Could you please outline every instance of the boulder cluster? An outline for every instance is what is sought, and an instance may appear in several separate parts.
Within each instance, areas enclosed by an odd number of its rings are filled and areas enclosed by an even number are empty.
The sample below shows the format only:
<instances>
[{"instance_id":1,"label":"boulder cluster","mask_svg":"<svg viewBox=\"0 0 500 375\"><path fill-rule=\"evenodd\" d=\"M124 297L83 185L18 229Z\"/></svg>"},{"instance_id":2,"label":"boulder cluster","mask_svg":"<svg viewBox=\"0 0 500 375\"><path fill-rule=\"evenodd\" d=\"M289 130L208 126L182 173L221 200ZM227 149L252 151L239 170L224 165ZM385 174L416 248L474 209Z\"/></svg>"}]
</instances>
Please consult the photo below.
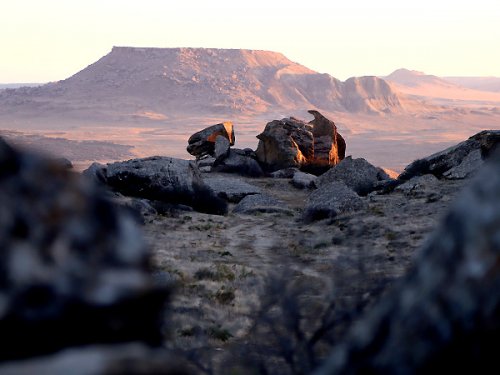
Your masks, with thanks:
<instances>
[{"instance_id":1,"label":"boulder cluster","mask_svg":"<svg viewBox=\"0 0 500 375\"><path fill-rule=\"evenodd\" d=\"M470 178L485 164L474 183L465 192L419 255L412 270L393 291L384 296L349 332L317 374L374 373L430 373L453 370L486 372L497 363L495 345L500 333L500 271L500 158L495 150L500 142L500 131L484 131L453 147L410 164L397 179L392 179L381 169L360 158L345 157L346 144L333 123L314 110L309 112L316 118L308 124L292 118L269 122L261 135L257 151L231 148L235 141L232 123L217 124L190 137L188 149L197 159L192 161L163 157L152 157L102 165L94 164L80 176L56 161L17 150L0 140L0 373L68 373L91 374L118 373L170 373L185 373L173 369L174 360L160 347L164 338L163 313L171 289L169 283L153 276L149 251L137 228L137 218L177 210L193 210L222 216L231 208L235 215L269 212L295 215L295 211L251 183L253 177L289 179L292 187L309 191L301 219L307 223L365 209L371 196L395 191L411 197L438 199L434 188L443 180Z\"/></svg>"}]
</instances>

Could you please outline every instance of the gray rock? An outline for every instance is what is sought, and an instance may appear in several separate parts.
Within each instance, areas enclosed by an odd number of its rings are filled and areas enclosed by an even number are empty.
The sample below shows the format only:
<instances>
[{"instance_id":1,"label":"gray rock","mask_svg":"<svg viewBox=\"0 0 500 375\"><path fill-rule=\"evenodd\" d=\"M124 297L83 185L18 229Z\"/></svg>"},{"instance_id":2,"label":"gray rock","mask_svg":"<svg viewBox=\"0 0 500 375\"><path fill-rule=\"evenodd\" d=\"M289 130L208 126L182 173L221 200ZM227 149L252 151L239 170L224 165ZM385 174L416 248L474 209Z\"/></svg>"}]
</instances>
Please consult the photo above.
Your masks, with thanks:
<instances>
[{"instance_id":1,"label":"gray rock","mask_svg":"<svg viewBox=\"0 0 500 375\"><path fill-rule=\"evenodd\" d=\"M435 191L439 181L434 175L430 174L419 176L414 177L402 184L397 187L393 190L401 192L407 196L420 197L427 195Z\"/></svg>"},{"instance_id":2,"label":"gray rock","mask_svg":"<svg viewBox=\"0 0 500 375\"><path fill-rule=\"evenodd\" d=\"M460 163L456 166L443 173L443 176L448 179L462 179L467 178L471 176L477 172L483 164L480 150L474 150L464 157Z\"/></svg>"},{"instance_id":3,"label":"gray rock","mask_svg":"<svg viewBox=\"0 0 500 375\"><path fill-rule=\"evenodd\" d=\"M282 213L293 214L293 211L287 207L286 207L284 203L274 198L264 194L256 194L254 195L249 195L242 199L236 207L234 208L233 213L244 214L252 215L258 213Z\"/></svg>"},{"instance_id":4,"label":"gray rock","mask_svg":"<svg viewBox=\"0 0 500 375\"><path fill-rule=\"evenodd\" d=\"M106 166L102 164L95 162L94 161L87 169L82 172L82 175L86 178L96 183L102 184L106 184L107 182L106 171Z\"/></svg>"},{"instance_id":5,"label":"gray rock","mask_svg":"<svg viewBox=\"0 0 500 375\"><path fill-rule=\"evenodd\" d=\"M278 170L274 172L270 173L270 176L274 178L283 178L292 179L295 174L300 169L291 167L292 168L287 168Z\"/></svg>"},{"instance_id":6,"label":"gray rock","mask_svg":"<svg viewBox=\"0 0 500 375\"><path fill-rule=\"evenodd\" d=\"M259 164L252 156L248 151L244 150L234 149L235 148L229 150L229 155L224 159L215 163L212 169L212 171L218 172L233 173L245 176L255 177L259 177L264 174Z\"/></svg>"},{"instance_id":7,"label":"gray rock","mask_svg":"<svg viewBox=\"0 0 500 375\"><path fill-rule=\"evenodd\" d=\"M315 183L318 178L317 176L299 171L294 174L291 182L294 187L301 189L312 189L316 187Z\"/></svg>"},{"instance_id":8,"label":"gray rock","mask_svg":"<svg viewBox=\"0 0 500 375\"><path fill-rule=\"evenodd\" d=\"M462 178L460 176L468 176L476 170L481 163L476 152L480 152L482 161L490 155L500 142L500 130L487 130L476 134L467 140L445 150L415 161L406 167L399 177L398 180L408 180L412 177L427 174L433 174L439 178L446 177L454 179Z\"/></svg>"},{"instance_id":9,"label":"gray rock","mask_svg":"<svg viewBox=\"0 0 500 375\"><path fill-rule=\"evenodd\" d=\"M320 186L317 190L313 191L308 198L306 204L304 211L303 218L307 222L328 218L332 218L343 213L359 210L366 208L366 203L352 190L342 181L333 181L333 182Z\"/></svg>"},{"instance_id":10,"label":"gray rock","mask_svg":"<svg viewBox=\"0 0 500 375\"><path fill-rule=\"evenodd\" d=\"M214 156L216 160L220 162L221 161L226 158L229 154L230 147L230 143L228 139L220 135L216 137L214 151Z\"/></svg>"},{"instance_id":11,"label":"gray rock","mask_svg":"<svg viewBox=\"0 0 500 375\"><path fill-rule=\"evenodd\" d=\"M216 214L225 214L227 210L227 205L215 196L204 184L199 171L194 163L186 160L158 156L108 164L106 175L108 185L113 189L127 196L133 196L161 202L191 206L197 211Z\"/></svg>"},{"instance_id":12,"label":"gray rock","mask_svg":"<svg viewBox=\"0 0 500 375\"><path fill-rule=\"evenodd\" d=\"M361 196L366 195L375 189L378 182L384 180L390 179L388 175L380 168L374 166L362 158L354 159L350 156L348 156L337 165L319 177L316 185L321 186L336 181L341 181Z\"/></svg>"},{"instance_id":13,"label":"gray rock","mask_svg":"<svg viewBox=\"0 0 500 375\"><path fill-rule=\"evenodd\" d=\"M245 196L255 194L261 194L261 189L253 185L247 183L241 180L236 177L208 177L204 179L205 183L217 196L230 202L236 203L242 200Z\"/></svg>"},{"instance_id":14,"label":"gray rock","mask_svg":"<svg viewBox=\"0 0 500 375\"><path fill-rule=\"evenodd\" d=\"M477 175L472 185L464 191L420 253L413 268L394 290L386 295L353 327L345 340L336 347L324 366L315 374L351 374L374 373L380 374L455 373L497 373L499 368L496 342L500 336L500 248L500 159L496 158Z\"/></svg>"},{"instance_id":15,"label":"gray rock","mask_svg":"<svg viewBox=\"0 0 500 375\"><path fill-rule=\"evenodd\" d=\"M214 156L216 138L219 136L225 137L229 141L230 145L234 145L235 139L234 131L232 122L226 122L218 124L206 128L194 134L189 138L187 150L190 154L199 158L208 155Z\"/></svg>"},{"instance_id":16,"label":"gray rock","mask_svg":"<svg viewBox=\"0 0 500 375\"><path fill-rule=\"evenodd\" d=\"M0 362L50 353L66 347L103 343L136 341L159 345L162 341L160 322L163 316L163 305L169 293L165 288L154 287L150 273L150 254L133 218L125 211L111 202L94 184L40 156L19 152L0 140Z\"/></svg>"}]
</instances>

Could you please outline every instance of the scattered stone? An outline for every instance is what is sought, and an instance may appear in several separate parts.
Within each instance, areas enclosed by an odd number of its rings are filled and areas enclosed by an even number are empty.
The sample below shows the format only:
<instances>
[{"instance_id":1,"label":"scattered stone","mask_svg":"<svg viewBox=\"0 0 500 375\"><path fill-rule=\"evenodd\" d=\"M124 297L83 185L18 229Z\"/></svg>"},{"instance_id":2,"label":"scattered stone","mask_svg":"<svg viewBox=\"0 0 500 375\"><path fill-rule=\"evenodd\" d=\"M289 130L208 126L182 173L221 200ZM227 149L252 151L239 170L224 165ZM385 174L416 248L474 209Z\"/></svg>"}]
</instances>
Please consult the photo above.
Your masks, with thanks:
<instances>
[{"instance_id":1,"label":"scattered stone","mask_svg":"<svg viewBox=\"0 0 500 375\"><path fill-rule=\"evenodd\" d=\"M259 164L252 156L253 151L243 150L233 148L229 150L229 155L225 159L216 162L212 168L212 171L216 172L235 173L243 176L256 177L260 177L264 175L262 169Z\"/></svg>"},{"instance_id":2,"label":"scattered stone","mask_svg":"<svg viewBox=\"0 0 500 375\"><path fill-rule=\"evenodd\" d=\"M299 169L295 168L284 168L286 169L281 169L274 172L270 173L270 176L274 178L282 178L291 179Z\"/></svg>"},{"instance_id":3,"label":"scattered stone","mask_svg":"<svg viewBox=\"0 0 500 375\"><path fill-rule=\"evenodd\" d=\"M231 146L235 144L235 136L232 122L224 122L206 128L194 134L189 138L188 143L187 151L196 158L200 158L205 155L209 155L214 156L216 138L219 136L225 137Z\"/></svg>"},{"instance_id":4,"label":"scattered stone","mask_svg":"<svg viewBox=\"0 0 500 375\"><path fill-rule=\"evenodd\" d=\"M269 122L262 133L257 136L259 143L256 152L259 162L271 171L292 167L300 168L304 167L313 168L330 167L342 160L345 154L345 142L338 132L335 124L316 111L312 110L308 112L313 114L315 119L309 123L291 117Z\"/></svg>"},{"instance_id":5,"label":"scattered stone","mask_svg":"<svg viewBox=\"0 0 500 375\"><path fill-rule=\"evenodd\" d=\"M293 176L292 180L291 182L293 186L298 188L301 189L312 189L316 187L315 183L318 178L317 176L299 171L297 171Z\"/></svg>"},{"instance_id":6,"label":"scattered stone","mask_svg":"<svg viewBox=\"0 0 500 375\"><path fill-rule=\"evenodd\" d=\"M360 195L363 196L375 190L379 181L388 180L391 178L380 168L374 166L364 159L363 158L353 159L349 156L318 178L317 185L320 186L336 181L341 181Z\"/></svg>"},{"instance_id":7,"label":"scattered stone","mask_svg":"<svg viewBox=\"0 0 500 375\"><path fill-rule=\"evenodd\" d=\"M112 203L97 186L55 163L40 156L15 150L0 139L0 361L10 361L52 353L64 348L109 343L141 342L152 345L160 345L163 341L160 323L163 317L163 307L170 290L154 286L150 272L150 254L132 217L124 210Z\"/></svg>"},{"instance_id":8,"label":"scattered stone","mask_svg":"<svg viewBox=\"0 0 500 375\"><path fill-rule=\"evenodd\" d=\"M436 189L437 185L439 184L439 180L435 176L431 174L425 174L427 175L418 176L414 177L402 184L396 187L394 191L398 191L408 196L417 197L423 197L433 193Z\"/></svg>"},{"instance_id":9,"label":"scattered stone","mask_svg":"<svg viewBox=\"0 0 500 375\"><path fill-rule=\"evenodd\" d=\"M220 162L221 161L229 155L230 145L230 144L229 140L225 137L218 135L216 138L215 142L214 155L215 159Z\"/></svg>"},{"instance_id":10,"label":"scattered stone","mask_svg":"<svg viewBox=\"0 0 500 375\"><path fill-rule=\"evenodd\" d=\"M465 190L431 238L422 249L413 268L393 291L386 295L353 327L345 340L335 348L327 362L316 374L413 373L485 373L498 372L498 350L495 344L500 336L500 294L498 290L500 283L500 240L498 229L500 225L500 160L498 157L482 170L469 188Z\"/></svg>"},{"instance_id":11,"label":"scattered stone","mask_svg":"<svg viewBox=\"0 0 500 375\"><path fill-rule=\"evenodd\" d=\"M332 218L342 213L364 209L366 207L366 203L352 190L342 181L334 181L330 183L322 185L316 190L311 193L307 200L303 216L304 220L307 222L328 218Z\"/></svg>"},{"instance_id":12,"label":"scattered stone","mask_svg":"<svg viewBox=\"0 0 500 375\"><path fill-rule=\"evenodd\" d=\"M399 177L400 180L408 180L413 177L428 174L432 174L439 178L443 178L455 179L466 178L473 174L483 162L490 155L500 142L500 130L487 130L476 134L467 140L445 150L415 161L406 167L402 174ZM479 158L478 151L480 152L481 160Z\"/></svg>"},{"instance_id":13,"label":"scattered stone","mask_svg":"<svg viewBox=\"0 0 500 375\"><path fill-rule=\"evenodd\" d=\"M284 205L284 203L276 199L265 194L256 194L254 195L249 195L242 199L236 207L234 208L233 213L252 215L258 213L284 213L293 215L293 211Z\"/></svg>"},{"instance_id":14,"label":"scattered stone","mask_svg":"<svg viewBox=\"0 0 500 375\"><path fill-rule=\"evenodd\" d=\"M54 162L59 165L63 168L68 169L73 169L73 165L71 161L69 159L62 157L58 158L56 158L55 157Z\"/></svg>"},{"instance_id":15,"label":"scattered stone","mask_svg":"<svg viewBox=\"0 0 500 375\"><path fill-rule=\"evenodd\" d=\"M208 187L204 184L199 171L194 163L186 160L158 156L108 164L106 175L108 185L113 189L127 196L137 197L174 204L188 205L201 212L216 214L227 214L227 204L216 197Z\"/></svg>"},{"instance_id":16,"label":"scattered stone","mask_svg":"<svg viewBox=\"0 0 500 375\"><path fill-rule=\"evenodd\" d=\"M206 185L219 197L228 201L229 202L236 203L240 201L248 195L259 194L261 193L261 190L257 187L247 183L237 178L231 177L210 177L204 179Z\"/></svg>"}]
</instances>

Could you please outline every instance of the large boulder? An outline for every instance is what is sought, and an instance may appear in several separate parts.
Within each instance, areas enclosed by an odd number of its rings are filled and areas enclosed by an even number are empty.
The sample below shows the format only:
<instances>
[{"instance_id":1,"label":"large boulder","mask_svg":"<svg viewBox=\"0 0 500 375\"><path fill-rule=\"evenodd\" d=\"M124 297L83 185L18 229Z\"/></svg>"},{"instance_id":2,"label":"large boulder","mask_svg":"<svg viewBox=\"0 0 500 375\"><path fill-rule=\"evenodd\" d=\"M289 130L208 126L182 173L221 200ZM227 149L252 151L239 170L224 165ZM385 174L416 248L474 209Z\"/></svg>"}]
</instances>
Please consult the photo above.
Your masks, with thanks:
<instances>
[{"instance_id":1,"label":"large boulder","mask_svg":"<svg viewBox=\"0 0 500 375\"><path fill-rule=\"evenodd\" d=\"M222 159L216 160L211 170L211 171L218 172L233 173L245 176L254 177L259 177L265 174L256 159L253 150L249 149L242 149L231 148L229 152L228 156Z\"/></svg>"},{"instance_id":2,"label":"large boulder","mask_svg":"<svg viewBox=\"0 0 500 375\"><path fill-rule=\"evenodd\" d=\"M291 117L269 122L262 133L257 136L259 143L256 152L259 162L271 171L292 167L303 168L329 168L337 163L345 157L345 142L338 132L334 123L323 116L317 111L312 110L308 112L313 114L315 119L308 123Z\"/></svg>"},{"instance_id":3,"label":"large boulder","mask_svg":"<svg viewBox=\"0 0 500 375\"><path fill-rule=\"evenodd\" d=\"M413 268L394 290L383 297L351 330L346 339L336 347L327 362L317 374L399 374L470 373L498 373L499 369L497 342L500 336L500 167L500 159L497 158L482 170L469 188L465 190L420 253Z\"/></svg>"},{"instance_id":4,"label":"large boulder","mask_svg":"<svg viewBox=\"0 0 500 375\"><path fill-rule=\"evenodd\" d=\"M0 139L0 362L26 358L55 352L64 348L101 344L137 342L154 345L162 345L162 333L163 306L169 294L169 289L155 284L151 276L150 254L132 217L110 201L97 185L67 170L64 166L36 155L15 150Z\"/></svg>"},{"instance_id":5,"label":"large boulder","mask_svg":"<svg viewBox=\"0 0 500 375\"><path fill-rule=\"evenodd\" d=\"M342 136L338 133L337 128L333 121L329 120L316 110L311 110L307 111L314 116L314 120L310 121L309 124L312 125L312 129L314 140L314 159L313 164L321 166L332 166L337 164L344 159L346 150L346 143Z\"/></svg>"},{"instance_id":6,"label":"large boulder","mask_svg":"<svg viewBox=\"0 0 500 375\"><path fill-rule=\"evenodd\" d=\"M114 190L124 195L138 197L161 202L191 206L197 211L215 214L225 214L227 210L227 204L216 196L203 182L200 172L194 163L189 161L175 158L154 156L146 158L108 164L106 171L106 182Z\"/></svg>"},{"instance_id":7,"label":"large boulder","mask_svg":"<svg viewBox=\"0 0 500 375\"><path fill-rule=\"evenodd\" d=\"M374 166L364 159L363 158L353 159L349 156L343 160L337 165L319 177L316 183L319 187L336 181L342 181L350 188L360 195L366 195L377 188L377 184L381 181L390 179L383 169Z\"/></svg>"},{"instance_id":8,"label":"large boulder","mask_svg":"<svg viewBox=\"0 0 500 375\"><path fill-rule=\"evenodd\" d=\"M432 174L439 178L454 179L461 179L466 178L474 174L497 146L500 142L500 130L486 130L472 136L467 140L445 150L415 161L406 167L399 177L400 180L408 180L415 176L427 174Z\"/></svg>"},{"instance_id":9,"label":"large boulder","mask_svg":"<svg viewBox=\"0 0 500 375\"><path fill-rule=\"evenodd\" d=\"M199 158L205 155L209 155L214 156L215 147L215 143L218 136L222 136L228 140L230 145L234 145L235 139L234 131L232 122L224 122L206 128L191 135L188 141L187 151L192 155Z\"/></svg>"},{"instance_id":10,"label":"large boulder","mask_svg":"<svg viewBox=\"0 0 500 375\"><path fill-rule=\"evenodd\" d=\"M351 189L342 181L334 181L319 188L311 193L307 200L303 215L304 221L309 222L328 218L332 218L340 214L360 210L366 208L366 203Z\"/></svg>"}]
</instances>

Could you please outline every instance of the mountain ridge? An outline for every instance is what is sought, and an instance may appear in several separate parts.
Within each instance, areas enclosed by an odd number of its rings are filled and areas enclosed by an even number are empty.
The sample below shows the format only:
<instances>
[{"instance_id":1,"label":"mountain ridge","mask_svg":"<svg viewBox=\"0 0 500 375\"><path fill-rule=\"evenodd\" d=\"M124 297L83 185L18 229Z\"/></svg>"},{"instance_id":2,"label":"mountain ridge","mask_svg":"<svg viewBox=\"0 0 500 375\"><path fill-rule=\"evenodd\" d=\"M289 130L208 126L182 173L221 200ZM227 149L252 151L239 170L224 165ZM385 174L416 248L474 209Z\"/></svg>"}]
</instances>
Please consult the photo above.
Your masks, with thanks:
<instances>
[{"instance_id":1,"label":"mountain ridge","mask_svg":"<svg viewBox=\"0 0 500 375\"><path fill-rule=\"evenodd\" d=\"M295 108L315 108L329 112L337 111L373 114L396 113L406 111L403 103L407 99L386 82L375 76L351 78L343 82L328 74L316 72L287 58L278 52L254 50L201 48L165 48L113 47L110 53L68 78L36 88L4 93L2 98L7 102L14 97L25 96L21 101L50 102L49 106L68 105L68 101L78 102L78 107L86 106L96 113L106 108L123 116L142 112L155 113L167 116L172 113L221 114L257 114L279 109L284 111ZM127 114L122 113L124 107L129 108ZM82 106L83 99L89 101Z\"/></svg>"}]
</instances>

